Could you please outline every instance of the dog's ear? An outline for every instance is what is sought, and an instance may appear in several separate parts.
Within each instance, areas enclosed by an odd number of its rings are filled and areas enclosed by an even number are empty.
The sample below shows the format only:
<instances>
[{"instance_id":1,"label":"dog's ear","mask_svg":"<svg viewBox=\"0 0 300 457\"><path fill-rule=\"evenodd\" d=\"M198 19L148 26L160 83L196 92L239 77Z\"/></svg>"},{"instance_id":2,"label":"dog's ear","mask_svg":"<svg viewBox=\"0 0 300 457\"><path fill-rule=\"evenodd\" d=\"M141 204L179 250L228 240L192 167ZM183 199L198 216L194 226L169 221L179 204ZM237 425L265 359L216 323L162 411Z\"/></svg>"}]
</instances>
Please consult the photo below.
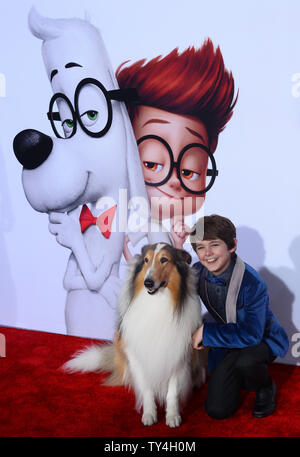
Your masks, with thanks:
<instances>
[{"instance_id":1,"label":"dog's ear","mask_svg":"<svg viewBox=\"0 0 300 457\"><path fill-rule=\"evenodd\" d=\"M192 260L192 258L190 254L186 251L182 249L176 249L176 255L178 259L182 262L187 263L189 265L191 264Z\"/></svg>"},{"instance_id":2,"label":"dog's ear","mask_svg":"<svg viewBox=\"0 0 300 457\"><path fill-rule=\"evenodd\" d=\"M143 246L143 247L141 251L141 255L143 259L144 258L148 250L152 248L153 250L153 245L151 244L150 244Z\"/></svg>"},{"instance_id":3,"label":"dog's ear","mask_svg":"<svg viewBox=\"0 0 300 457\"><path fill-rule=\"evenodd\" d=\"M144 245L142 248L141 252L141 256L144 257L147 251L148 250L150 245Z\"/></svg>"},{"instance_id":4,"label":"dog's ear","mask_svg":"<svg viewBox=\"0 0 300 457\"><path fill-rule=\"evenodd\" d=\"M133 282L134 281L139 272L142 270L144 263L144 258L148 250L150 245L144 245L142 249L140 254L136 254L134 257L133 261L134 267L134 274L132 278Z\"/></svg>"}]
</instances>

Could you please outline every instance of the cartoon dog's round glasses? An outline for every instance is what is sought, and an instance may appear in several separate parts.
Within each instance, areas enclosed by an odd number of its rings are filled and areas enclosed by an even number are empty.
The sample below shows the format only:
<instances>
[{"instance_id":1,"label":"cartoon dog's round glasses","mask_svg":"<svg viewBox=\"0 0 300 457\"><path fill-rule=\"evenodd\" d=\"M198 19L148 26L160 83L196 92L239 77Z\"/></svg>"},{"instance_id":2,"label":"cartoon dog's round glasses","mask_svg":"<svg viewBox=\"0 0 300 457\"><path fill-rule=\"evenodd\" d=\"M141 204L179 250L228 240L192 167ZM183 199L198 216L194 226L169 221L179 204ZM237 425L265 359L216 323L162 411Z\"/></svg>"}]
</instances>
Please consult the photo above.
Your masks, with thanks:
<instances>
[{"instance_id":1,"label":"cartoon dog's round glasses","mask_svg":"<svg viewBox=\"0 0 300 457\"><path fill-rule=\"evenodd\" d=\"M156 135L147 135L138 139L137 144L139 147L139 152L144 174L145 184L149 186L160 186L166 183L171 177L174 167L176 168L177 176L183 188L190 193L197 195L205 194L212 186L218 173L216 166L216 162L213 155L207 147L200 143L192 143L185 146L180 152L176 163L174 160L174 156L171 148L167 141ZM205 176L202 175L207 166L207 159L210 160L212 168L207 170ZM212 178L206 186L206 177L206 175Z\"/></svg>"},{"instance_id":2,"label":"cartoon dog's round glasses","mask_svg":"<svg viewBox=\"0 0 300 457\"><path fill-rule=\"evenodd\" d=\"M62 93L56 93L51 98L47 115L55 135L59 138L71 138L76 132L78 122L83 131L89 136L97 138L104 136L111 127L113 117L112 100L128 102L132 102L137 100L137 90L132 88L107 91L105 87L97 80L93 78L84 78L77 86L74 97L74 108L68 97Z\"/></svg>"}]
</instances>

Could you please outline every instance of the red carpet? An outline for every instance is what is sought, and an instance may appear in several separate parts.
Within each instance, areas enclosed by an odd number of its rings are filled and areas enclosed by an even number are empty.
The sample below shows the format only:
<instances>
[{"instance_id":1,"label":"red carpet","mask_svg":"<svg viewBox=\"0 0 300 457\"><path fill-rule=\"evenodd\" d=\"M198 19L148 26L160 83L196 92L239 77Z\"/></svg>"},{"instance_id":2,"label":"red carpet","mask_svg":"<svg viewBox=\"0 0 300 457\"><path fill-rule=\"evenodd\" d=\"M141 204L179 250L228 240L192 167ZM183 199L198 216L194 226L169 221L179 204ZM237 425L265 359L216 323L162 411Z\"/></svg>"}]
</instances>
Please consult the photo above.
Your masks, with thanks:
<instances>
[{"instance_id":1,"label":"red carpet","mask_svg":"<svg viewBox=\"0 0 300 457\"><path fill-rule=\"evenodd\" d=\"M251 416L254 393L244 391L241 396L241 407L232 418L219 421L211 419L207 416L203 408L206 386L202 390L194 392L193 396L183 411L183 423L179 428L171 429L165 425L163 410L159 415L159 422L149 428L142 425L140 416L134 408L134 395L123 387L109 387L100 385L100 376L96 374L65 374L58 369L76 351L92 341L87 339L40 332L0 327L0 333L4 334L6 339L6 357L0 358L0 437L177 437L300 437L300 367L273 363L269 370L278 388L277 409L273 415L263 419L256 419Z\"/></svg>"}]
</instances>

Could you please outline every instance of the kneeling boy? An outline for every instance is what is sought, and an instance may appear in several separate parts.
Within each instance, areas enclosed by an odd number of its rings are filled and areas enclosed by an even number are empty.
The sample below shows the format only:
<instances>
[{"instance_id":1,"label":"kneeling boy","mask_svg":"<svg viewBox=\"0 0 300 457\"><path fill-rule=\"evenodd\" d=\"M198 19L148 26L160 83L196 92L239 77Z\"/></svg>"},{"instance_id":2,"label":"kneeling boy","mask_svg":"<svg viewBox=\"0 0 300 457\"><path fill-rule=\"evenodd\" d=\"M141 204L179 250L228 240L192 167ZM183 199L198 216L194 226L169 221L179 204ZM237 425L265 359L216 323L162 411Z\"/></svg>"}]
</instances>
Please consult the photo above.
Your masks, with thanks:
<instances>
[{"instance_id":1,"label":"kneeling boy","mask_svg":"<svg viewBox=\"0 0 300 457\"><path fill-rule=\"evenodd\" d=\"M238 406L240 390L244 388L256 391L253 413L254 417L264 417L272 414L275 408L276 387L268 372L268 366L277 356L284 357L289 347L287 334L271 311L269 304L269 297L266 285L257 272L251 267L243 262L236 254L237 243L235 226L229 219L216 215L203 217L198 221L191 234L192 245L200 261L193 266L198 276L198 290L202 301L214 319L214 322L206 322L193 334L193 348L198 349L209 346L208 367L210 374L205 408L208 415L217 419L225 418L233 414Z\"/></svg>"}]
</instances>

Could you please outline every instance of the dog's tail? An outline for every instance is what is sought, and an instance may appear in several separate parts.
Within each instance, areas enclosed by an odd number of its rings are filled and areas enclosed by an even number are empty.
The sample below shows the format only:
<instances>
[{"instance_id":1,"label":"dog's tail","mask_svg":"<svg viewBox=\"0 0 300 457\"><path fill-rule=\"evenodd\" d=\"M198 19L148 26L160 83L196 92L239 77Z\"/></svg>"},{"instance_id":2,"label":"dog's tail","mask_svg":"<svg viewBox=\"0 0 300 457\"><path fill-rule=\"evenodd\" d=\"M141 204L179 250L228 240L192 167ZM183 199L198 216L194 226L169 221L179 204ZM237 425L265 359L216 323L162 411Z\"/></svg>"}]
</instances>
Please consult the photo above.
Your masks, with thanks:
<instances>
[{"instance_id":1,"label":"dog's tail","mask_svg":"<svg viewBox=\"0 0 300 457\"><path fill-rule=\"evenodd\" d=\"M90 372L110 372L110 375L102 383L106 385L130 385L127 359L123 347L122 339L117 331L116 333L114 343L110 343L106 344L89 346L79 351L67 362L62 367L63 370L70 373L79 372L83 373Z\"/></svg>"},{"instance_id":2,"label":"dog's tail","mask_svg":"<svg viewBox=\"0 0 300 457\"><path fill-rule=\"evenodd\" d=\"M70 373L79 372L83 373L90 372L101 371L108 372L113 370L114 366L114 348L112 344L105 344L103 345L96 345L88 346L74 354L71 359L62 366L63 370Z\"/></svg>"}]
</instances>

